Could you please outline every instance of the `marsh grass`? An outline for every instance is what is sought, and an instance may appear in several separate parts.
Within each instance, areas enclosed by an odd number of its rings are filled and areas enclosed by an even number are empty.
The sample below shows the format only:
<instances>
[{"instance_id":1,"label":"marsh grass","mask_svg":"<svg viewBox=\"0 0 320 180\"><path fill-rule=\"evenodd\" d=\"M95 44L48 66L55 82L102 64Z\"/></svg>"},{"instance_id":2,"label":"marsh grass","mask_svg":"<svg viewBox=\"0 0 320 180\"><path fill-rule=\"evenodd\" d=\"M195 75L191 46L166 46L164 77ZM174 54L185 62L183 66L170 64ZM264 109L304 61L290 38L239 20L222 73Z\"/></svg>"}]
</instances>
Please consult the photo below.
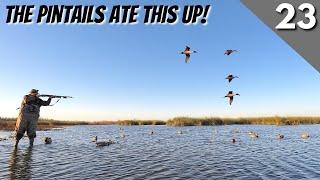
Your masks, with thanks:
<instances>
[{"instance_id":1,"label":"marsh grass","mask_svg":"<svg viewBox=\"0 0 320 180\"><path fill-rule=\"evenodd\" d=\"M228 118L210 117L202 118L182 117L178 117L171 119L167 121L157 120L130 120L108 121L99 121L95 122L79 121L63 121L48 119L39 119L38 126L38 130L49 130L53 128L59 128L67 126L80 125L115 125L128 126L151 125L156 125L179 126L203 126L226 125L238 124L241 125L289 125L312 124L320 124L320 117L283 117L276 116L272 117L261 117L239 118ZM15 129L16 118L0 118L0 130L4 130L11 131Z\"/></svg>"},{"instance_id":2,"label":"marsh grass","mask_svg":"<svg viewBox=\"0 0 320 180\"><path fill-rule=\"evenodd\" d=\"M166 125L166 122L165 121L157 120L119 120L121 121L117 121L116 124L123 126L127 126L142 125Z\"/></svg>"},{"instance_id":3,"label":"marsh grass","mask_svg":"<svg viewBox=\"0 0 320 180\"><path fill-rule=\"evenodd\" d=\"M39 119L38 124L37 130L43 131L44 130L48 130L54 128L60 128L65 126L80 125L86 125L90 124L88 122L80 121L61 121L49 119ZM4 118L0 117L0 130L2 130L11 131L15 129L16 119L17 118Z\"/></svg>"},{"instance_id":4,"label":"marsh grass","mask_svg":"<svg viewBox=\"0 0 320 180\"><path fill-rule=\"evenodd\" d=\"M261 117L239 118L219 118L215 117L201 118L182 117L178 117L168 120L167 123L168 126L201 126L222 125L229 125L236 124L251 125L249 124L256 125L289 125L310 124L320 124L320 117L281 117L275 116L273 117Z\"/></svg>"}]
</instances>

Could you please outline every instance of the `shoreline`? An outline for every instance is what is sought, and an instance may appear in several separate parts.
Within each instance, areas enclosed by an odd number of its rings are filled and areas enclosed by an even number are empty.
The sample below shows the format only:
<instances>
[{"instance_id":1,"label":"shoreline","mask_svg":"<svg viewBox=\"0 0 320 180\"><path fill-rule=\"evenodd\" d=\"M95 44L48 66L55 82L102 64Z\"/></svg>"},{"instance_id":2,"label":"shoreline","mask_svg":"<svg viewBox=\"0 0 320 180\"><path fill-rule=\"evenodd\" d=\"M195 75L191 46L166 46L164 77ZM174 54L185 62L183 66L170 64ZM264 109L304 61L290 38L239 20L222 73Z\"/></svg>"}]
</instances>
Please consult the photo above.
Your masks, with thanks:
<instances>
[{"instance_id":1,"label":"shoreline","mask_svg":"<svg viewBox=\"0 0 320 180\"><path fill-rule=\"evenodd\" d=\"M130 126L153 125L165 125L173 127L190 126L207 126L230 125L286 125L303 125L320 124L320 117L281 117L276 116L272 117L261 117L239 118L227 118L209 117L203 118L181 117L177 117L166 121L162 120L129 120L107 121L98 121L94 122L80 121L63 121L48 119L40 119L38 123L38 131L46 131L57 128L64 128L69 126L84 125L109 125ZM13 131L15 127L16 119L14 118L0 118L0 131Z\"/></svg>"}]
</instances>

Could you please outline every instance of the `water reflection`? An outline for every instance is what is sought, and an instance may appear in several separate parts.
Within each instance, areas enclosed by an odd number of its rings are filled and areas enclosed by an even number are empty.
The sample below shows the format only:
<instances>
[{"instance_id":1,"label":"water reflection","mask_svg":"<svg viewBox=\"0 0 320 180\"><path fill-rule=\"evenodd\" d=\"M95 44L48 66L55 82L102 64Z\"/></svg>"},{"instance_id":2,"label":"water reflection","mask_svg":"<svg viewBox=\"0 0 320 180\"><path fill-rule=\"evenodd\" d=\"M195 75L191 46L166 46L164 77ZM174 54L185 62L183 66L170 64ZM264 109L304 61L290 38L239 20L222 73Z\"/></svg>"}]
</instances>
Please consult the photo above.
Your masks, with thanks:
<instances>
[{"instance_id":1,"label":"water reflection","mask_svg":"<svg viewBox=\"0 0 320 180\"><path fill-rule=\"evenodd\" d=\"M14 148L11 154L9 161L9 179L31 179L32 175L32 170L31 166L32 158L32 148L28 148L24 151L17 149L19 148Z\"/></svg>"}]
</instances>

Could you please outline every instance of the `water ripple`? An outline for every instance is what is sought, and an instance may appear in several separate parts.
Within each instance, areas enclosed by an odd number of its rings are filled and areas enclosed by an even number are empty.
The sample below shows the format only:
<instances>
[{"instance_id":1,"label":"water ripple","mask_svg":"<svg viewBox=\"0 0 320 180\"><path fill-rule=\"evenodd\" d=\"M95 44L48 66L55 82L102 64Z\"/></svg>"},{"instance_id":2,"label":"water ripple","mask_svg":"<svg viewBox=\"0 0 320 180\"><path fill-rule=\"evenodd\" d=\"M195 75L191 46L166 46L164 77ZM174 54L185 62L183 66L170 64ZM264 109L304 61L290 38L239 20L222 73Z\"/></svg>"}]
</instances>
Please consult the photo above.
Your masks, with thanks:
<instances>
[{"instance_id":1,"label":"water ripple","mask_svg":"<svg viewBox=\"0 0 320 180\"><path fill-rule=\"evenodd\" d=\"M130 179L254 179L316 179L320 177L319 156L320 134L319 125L301 126L235 126L201 127L187 127L177 128L162 126L140 126L124 127L126 138L120 138L119 126L78 126L70 127L60 131L53 131L39 132L33 149L28 149L28 139L23 139L18 149L14 150L12 146L13 142L9 140L0 142L0 179ZM115 139L118 143L107 147L98 148L90 140L95 135L104 139L108 138ZM53 140L52 145L44 145L41 141L41 137L50 136ZM252 139L247 135L248 131L256 131L261 136L257 139ZM303 141L300 136L304 132L310 132L311 138ZM275 139L278 133L284 134L285 138L281 140ZM9 136L8 132L0 132L0 137ZM232 137L236 139L236 143L231 142ZM155 133L150 135L152 129ZM177 134L180 130L183 134Z\"/></svg>"}]
</instances>

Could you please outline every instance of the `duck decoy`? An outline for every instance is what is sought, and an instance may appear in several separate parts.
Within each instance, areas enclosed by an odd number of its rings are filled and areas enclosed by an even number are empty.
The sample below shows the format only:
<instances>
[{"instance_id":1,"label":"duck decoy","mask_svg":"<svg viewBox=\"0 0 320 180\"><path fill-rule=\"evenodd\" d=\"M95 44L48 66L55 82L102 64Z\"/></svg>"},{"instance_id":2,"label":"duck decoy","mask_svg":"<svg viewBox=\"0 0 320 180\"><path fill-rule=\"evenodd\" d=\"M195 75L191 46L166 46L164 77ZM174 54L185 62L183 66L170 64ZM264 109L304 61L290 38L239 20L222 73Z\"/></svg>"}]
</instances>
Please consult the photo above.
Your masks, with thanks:
<instances>
[{"instance_id":1,"label":"duck decoy","mask_svg":"<svg viewBox=\"0 0 320 180\"><path fill-rule=\"evenodd\" d=\"M311 136L307 133L304 133L300 136L304 139L307 139Z\"/></svg>"},{"instance_id":2,"label":"duck decoy","mask_svg":"<svg viewBox=\"0 0 320 180\"><path fill-rule=\"evenodd\" d=\"M236 78L240 78L237 76L235 76L231 74L229 75L224 79L227 79L230 84L232 80Z\"/></svg>"},{"instance_id":3,"label":"duck decoy","mask_svg":"<svg viewBox=\"0 0 320 180\"><path fill-rule=\"evenodd\" d=\"M234 137L232 140L232 143L236 143L236 139Z\"/></svg>"},{"instance_id":4,"label":"duck decoy","mask_svg":"<svg viewBox=\"0 0 320 180\"><path fill-rule=\"evenodd\" d=\"M0 138L0 141L7 141L9 139L5 138Z\"/></svg>"},{"instance_id":5,"label":"duck decoy","mask_svg":"<svg viewBox=\"0 0 320 180\"><path fill-rule=\"evenodd\" d=\"M177 133L180 135L183 134L181 130L180 129Z\"/></svg>"},{"instance_id":6,"label":"duck decoy","mask_svg":"<svg viewBox=\"0 0 320 180\"><path fill-rule=\"evenodd\" d=\"M233 91L229 91L227 95L226 94L225 98L229 98L229 102L230 106L231 106L233 102L234 96L239 96L241 95L237 93L233 93Z\"/></svg>"},{"instance_id":7,"label":"duck decoy","mask_svg":"<svg viewBox=\"0 0 320 180\"><path fill-rule=\"evenodd\" d=\"M44 139L44 143L47 144L51 144L52 143L52 139L49 137L45 137Z\"/></svg>"},{"instance_id":8,"label":"duck decoy","mask_svg":"<svg viewBox=\"0 0 320 180\"><path fill-rule=\"evenodd\" d=\"M224 55L227 55L228 56L235 52L239 52L237 50L233 50L229 49L225 51Z\"/></svg>"},{"instance_id":9,"label":"duck decoy","mask_svg":"<svg viewBox=\"0 0 320 180\"><path fill-rule=\"evenodd\" d=\"M233 129L232 128L231 133L241 133L241 130L236 128L237 129Z\"/></svg>"},{"instance_id":10,"label":"duck decoy","mask_svg":"<svg viewBox=\"0 0 320 180\"><path fill-rule=\"evenodd\" d=\"M182 52L180 53L185 55L185 63L188 63L190 58L190 55L193 53L197 53L197 51L191 51L191 48L187 46L186 46L185 50Z\"/></svg>"},{"instance_id":11,"label":"duck decoy","mask_svg":"<svg viewBox=\"0 0 320 180\"><path fill-rule=\"evenodd\" d=\"M250 131L249 133L248 133L251 138L258 138L259 137L258 133Z\"/></svg>"},{"instance_id":12,"label":"duck decoy","mask_svg":"<svg viewBox=\"0 0 320 180\"><path fill-rule=\"evenodd\" d=\"M284 139L284 135L280 134L278 134L277 137L277 139Z\"/></svg>"},{"instance_id":13,"label":"duck decoy","mask_svg":"<svg viewBox=\"0 0 320 180\"><path fill-rule=\"evenodd\" d=\"M109 139L105 141L98 141L97 139L96 144L96 146L99 147L108 146L112 144L115 144L115 142Z\"/></svg>"},{"instance_id":14,"label":"duck decoy","mask_svg":"<svg viewBox=\"0 0 320 180\"><path fill-rule=\"evenodd\" d=\"M91 142L97 142L98 137L96 136L93 137Z\"/></svg>"}]
</instances>

